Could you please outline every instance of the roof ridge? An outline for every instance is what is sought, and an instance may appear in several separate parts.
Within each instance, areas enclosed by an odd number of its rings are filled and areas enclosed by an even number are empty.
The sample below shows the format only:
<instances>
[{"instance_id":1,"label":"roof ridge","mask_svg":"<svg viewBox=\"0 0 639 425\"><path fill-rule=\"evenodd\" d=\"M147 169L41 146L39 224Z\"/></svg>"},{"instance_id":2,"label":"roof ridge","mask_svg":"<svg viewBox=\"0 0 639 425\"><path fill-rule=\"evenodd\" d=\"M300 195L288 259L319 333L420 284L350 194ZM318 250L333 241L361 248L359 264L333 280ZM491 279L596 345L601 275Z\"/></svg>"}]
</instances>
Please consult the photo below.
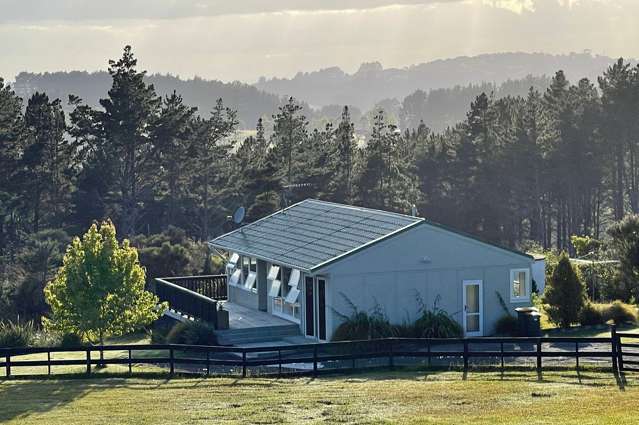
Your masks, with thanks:
<instances>
[{"instance_id":1,"label":"roof ridge","mask_svg":"<svg viewBox=\"0 0 639 425\"><path fill-rule=\"evenodd\" d=\"M339 208L360 210L363 211L368 211L390 216L395 216L414 220L418 221L425 220L425 218L396 212L360 206L347 204L343 204L335 202L322 200L314 198L308 198L300 202L300 204L307 202L316 202L314 203L333 205Z\"/></svg>"}]
</instances>

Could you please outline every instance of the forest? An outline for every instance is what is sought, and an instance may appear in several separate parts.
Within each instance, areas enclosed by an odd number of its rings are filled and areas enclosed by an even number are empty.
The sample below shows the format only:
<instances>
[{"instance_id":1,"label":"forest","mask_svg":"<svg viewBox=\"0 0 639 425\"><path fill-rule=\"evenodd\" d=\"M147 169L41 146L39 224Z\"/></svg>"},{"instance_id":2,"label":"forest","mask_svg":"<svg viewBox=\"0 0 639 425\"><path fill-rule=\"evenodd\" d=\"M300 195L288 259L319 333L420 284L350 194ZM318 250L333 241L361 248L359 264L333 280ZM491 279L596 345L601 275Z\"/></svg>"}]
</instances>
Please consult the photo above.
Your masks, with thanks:
<instances>
[{"instance_id":1,"label":"forest","mask_svg":"<svg viewBox=\"0 0 639 425\"><path fill-rule=\"evenodd\" d=\"M95 220L112 219L120 237L128 237L139 250L149 276L202 272L214 269L203 242L232 228L228 217L238 205L246 206L248 222L309 197L411 214L414 206L420 216L507 247L575 252L570 239L574 235L603 239L612 223L639 211L639 68L619 58L595 81L584 79L571 83L559 69L544 90L532 86L523 96L498 96L493 92L482 93L470 102L465 119L438 132L428 127L424 94L417 94L412 104L404 102L399 122L383 109L375 110L365 135L357 132L348 106L341 107L337 119L311 127L302 102L290 97L271 115L256 119L254 135L240 139L238 113L221 98L206 112L188 104L177 91L160 96L139 66L129 45L120 58L108 61L110 82L97 107L72 94L65 100L40 91L23 99L0 78L0 315L39 317L46 309L41 290L52 276L71 237L83 233Z\"/></svg>"}]
</instances>

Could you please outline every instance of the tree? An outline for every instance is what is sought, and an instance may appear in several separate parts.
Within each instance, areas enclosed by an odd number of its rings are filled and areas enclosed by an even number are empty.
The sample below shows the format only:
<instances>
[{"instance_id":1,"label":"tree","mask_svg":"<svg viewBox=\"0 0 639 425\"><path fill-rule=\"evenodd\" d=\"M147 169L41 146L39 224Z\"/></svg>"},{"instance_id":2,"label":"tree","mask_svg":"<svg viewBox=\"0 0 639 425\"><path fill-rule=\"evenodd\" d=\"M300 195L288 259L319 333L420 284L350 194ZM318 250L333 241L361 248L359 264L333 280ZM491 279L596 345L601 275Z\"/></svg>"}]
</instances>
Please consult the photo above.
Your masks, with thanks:
<instances>
[{"instance_id":1,"label":"tree","mask_svg":"<svg viewBox=\"0 0 639 425\"><path fill-rule=\"evenodd\" d=\"M639 215L630 215L612 225L608 230L608 232L612 239L610 243L620 262L620 282L621 286L620 291L625 301L635 300L639 299Z\"/></svg>"},{"instance_id":2,"label":"tree","mask_svg":"<svg viewBox=\"0 0 639 425\"><path fill-rule=\"evenodd\" d=\"M138 222L144 200L150 198L150 192L154 185L156 172L153 162L154 157L157 153L150 132L160 111L161 99L156 95L153 85L147 85L144 80L146 72L136 70L137 62L130 46L126 46L120 60L109 60L109 73L112 78L112 86L108 93L108 97L99 101L104 110L95 114L101 136L101 149L106 153L105 157L112 162L115 180L113 189L119 221L125 235L130 236L136 233Z\"/></svg>"},{"instance_id":3,"label":"tree","mask_svg":"<svg viewBox=\"0 0 639 425\"><path fill-rule=\"evenodd\" d=\"M585 304L585 289L577 273L573 268L570 262L568 255L564 252L562 253L549 281L545 289L544 298L544 302L549 305L547 310L550 320L564 328L568 328L572 324L577 322L582 308Z\"/></svg>"},{"instance_id":4,"label":"tree","mask_svg":"<svg viewBox=\"0 0 639 425\"><path fill-rule=\"evenodd\" d=\"M334 147L329 158L330 164L329 171L332 175L328 187L328 195L329 199L335 202L349 204L353 202L353 177L356 149L356 144L354 134L354 125L351 121L349 109L346 105L342 112L341 119L337 128L334 133Z\"/></svg>"},{"instance_id":5,"label":"tree","mask_svg":"<svg viewBox=\"0 0 639 425\"><path fill-rule=\"evenodd\" d=\"M20 170L18 176L21 181L21 196L24 200L26 209L31 220L33 231L38 233L43 223L58 227L62 224L63 216L67 216L64 210L68 202L67 198L71 187L72 162L74 157L72 148L65 136L66 127L64 114L60 100L49 101L47 94L37 92L29 99L24 117L25 131L25 144L20 163ZM45 222L48 217L49 223Z\"/></svg>"},{"instance_id":6,"label":"tree","mask_svg":"<svg viewBox=\"0 0 639 425\"><path fill-rule=\"evenodd\" d=\"M274 122L273 134L272 138L273 142L273 148L284 163L283 170L283 175L288 185L293 184L293 175L294 163L301 147L305 143L307 136L307 130L308 122L305 116L301 114L302 106L291 96L287 103L279 108L279 113L273 116Z\"/></svg>"},{"instance_id":7,"label":"tree","mask_svg":"<svg viewBox=\"0 0 639 425\"><path fill-rule=\"evenodd\" d=\"M44 326L49 330L75 334L86 340L103 345L105 337L122 335L135 330L156 320L166 307L165 305L158 306L158 300L155 295L145 290L145 272L138 260L137 250L131 246L126 238L120 245L117 240L115 226L108 220L100 224L93 224L81 239L76 237L69 246L63 258L63 264L52 281L45 287L45 298L51 309L51 316L43 319Z\"/></svg>"}]
</instances>

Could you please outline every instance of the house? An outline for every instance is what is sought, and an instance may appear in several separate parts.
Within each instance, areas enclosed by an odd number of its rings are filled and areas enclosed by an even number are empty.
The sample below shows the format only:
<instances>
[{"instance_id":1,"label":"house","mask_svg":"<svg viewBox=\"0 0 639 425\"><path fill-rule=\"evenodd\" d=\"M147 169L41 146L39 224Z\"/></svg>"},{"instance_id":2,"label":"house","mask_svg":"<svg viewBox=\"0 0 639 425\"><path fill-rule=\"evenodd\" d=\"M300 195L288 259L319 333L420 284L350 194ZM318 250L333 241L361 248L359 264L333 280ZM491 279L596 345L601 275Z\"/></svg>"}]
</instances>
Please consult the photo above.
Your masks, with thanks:
<instances>
[{"instance_id":1,"label":"house","mask_svg":"<svg viewBox=\"0 0 639 425\"><path fill-rule=\"evenodd\" d=\"M461 323L467 336L480 336L493 334L496 321L505 314L503 304L512 313L516 307L530 305L533 256L494 245L418 217L309 199L298 203L210 241L210 246L227 257L228 301L253 310L259 310L297 324L303 336L322 341L329 340L340 323L340 315L350 315L353 305L361 311L380 307L393 324L417 319L421 301L426 308L436 307L444 310Z\"/></svg>"}]
</instances>

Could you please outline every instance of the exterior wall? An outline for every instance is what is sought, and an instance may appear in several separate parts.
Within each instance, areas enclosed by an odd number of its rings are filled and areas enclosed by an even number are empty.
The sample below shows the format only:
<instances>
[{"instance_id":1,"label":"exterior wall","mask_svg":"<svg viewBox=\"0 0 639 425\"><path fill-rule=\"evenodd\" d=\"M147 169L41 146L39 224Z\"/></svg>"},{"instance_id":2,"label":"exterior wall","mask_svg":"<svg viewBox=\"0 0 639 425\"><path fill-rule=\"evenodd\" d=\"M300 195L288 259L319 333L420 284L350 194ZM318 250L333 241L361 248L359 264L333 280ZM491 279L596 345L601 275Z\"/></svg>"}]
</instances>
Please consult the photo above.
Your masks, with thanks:
<instances>
[{"instance_id":1,"label":"exterior wall","mask_svg":"<svg viewBox=\"0 0 639 425\"><path fill-rule=\"evenodd\" d=\"M510 291L510 269L528 269L530 274L533 259L427 224L423 224L325 267L318 274L327 276L327 327L329 335L341 323L337 313L350 314L347 298L362 310L371 310L376 304L381 306L392 323L416 320L419 308L418 298L421 298L426 308L432 309L435 303L461 323L463 318L463 280L482 280L483 312L482 319L484 336L492 334L496 320L504 314L497 293L501 295L509 310L513 312L516 307L529 305L530 301L511 302Z\"/></svg>"}]
</instances>

